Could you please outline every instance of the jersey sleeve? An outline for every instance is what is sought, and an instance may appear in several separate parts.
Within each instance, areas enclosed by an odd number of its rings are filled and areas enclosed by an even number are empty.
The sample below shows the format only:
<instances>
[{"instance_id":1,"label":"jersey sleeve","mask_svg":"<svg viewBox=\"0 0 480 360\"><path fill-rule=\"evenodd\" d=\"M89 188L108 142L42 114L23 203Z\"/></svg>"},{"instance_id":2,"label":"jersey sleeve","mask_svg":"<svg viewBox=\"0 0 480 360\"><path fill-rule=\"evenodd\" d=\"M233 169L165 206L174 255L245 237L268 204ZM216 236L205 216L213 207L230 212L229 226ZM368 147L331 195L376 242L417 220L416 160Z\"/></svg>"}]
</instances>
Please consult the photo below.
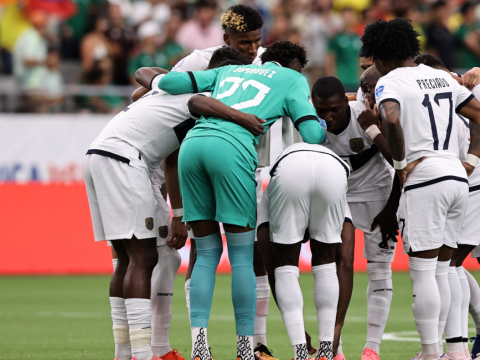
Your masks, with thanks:
<instances>
[{"instance_id":1,"label":"jersey sleeve","mask_svg":"<svg viewBox=\"0 0 480 360\"><path fill-rule=\"evenodd\" d=\"M210 92L214 90L216 82L220 69L216 68L217 69L213 69L204 71L188 72L192 80L193 85L194 89L194 92Z\"/></svg>"},{"instance_id":2,"label":"jersey sleeve","mask_svg":"<svg viewBox=\"0 0 480 360\"><path fill-rule=\"evenodd\" d=\"M158 88L158 85L160 81L165 74L159 74L155 76L154 76L151 81L150 86L150 90Z\"/></svg>"},{"instance_id":3,"label":"jersey sleeve","mask_svg":"<svg viewBox=\"0 0 480 360\"><path fill-rule=\"evenodd\" d=\"M400 105L401 103L401 97L395 82L389 79L384 79L380 78L376 85L375 92L376 102L379 108L384 102L390 101L394 101Z\"/></svg>"},{"instance_id":4,"label":"jersey sleeve","mask_svg":"<svg viewBox=\"0 0 480 360\"><path fill-rule=\"evenodd\" d=\"M171 71L183 72L192 71L201 71L206 69L205 63L204 59L199 52L195 51L194 52L178 61L176 65L172 69Z\"/></svg>"},{"instance_id":5,"label":"jersey sleeve","mask_svg":"<svg viewBox=\"0 0 480 360\"><path fill-rule=\"evenodd\" d=\"M455 109L457 113L469 102L475 97L466 87L462 86L455 81L452 82L452 83L454 87L454 95Z\"/></svg>"}]
</instances>

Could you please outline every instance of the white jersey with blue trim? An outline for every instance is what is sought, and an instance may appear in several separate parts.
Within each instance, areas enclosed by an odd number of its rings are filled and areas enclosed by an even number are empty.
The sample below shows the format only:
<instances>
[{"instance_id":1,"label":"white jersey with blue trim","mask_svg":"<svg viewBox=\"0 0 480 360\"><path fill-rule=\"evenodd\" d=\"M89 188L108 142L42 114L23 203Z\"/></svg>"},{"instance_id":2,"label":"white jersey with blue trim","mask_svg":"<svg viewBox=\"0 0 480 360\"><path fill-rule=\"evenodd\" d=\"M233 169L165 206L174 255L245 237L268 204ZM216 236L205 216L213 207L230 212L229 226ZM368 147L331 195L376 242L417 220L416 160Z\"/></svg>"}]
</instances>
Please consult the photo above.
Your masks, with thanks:
<instances>
[{"instance_id":1,"label":"white jersey with blue trim","mask_svg":"<svg viewBox=\"0 0 480 360\"><path fill-rule=\"evenodd\" d=\"M455 114L474 97L466 88L462 86L445 71L435 69L421 64L414 67L402 67L396 69L379 79L375 88L376 102L379 106L388 101L397 102L400 106L400 122L402 126L405 142L405 149L407 164L425 156L425 160L417 165L407 178L406 186L425 182L431 180L449 177L466 179L466 173L459 159L459 149L457 128L453 123L455 119Z\"/></svg>"},{"instance_id":2,"label":"white jersey with blue trim","mask_svg":"<svg viewBox=\"0 0 480 360\"><path fill-rule=\"evenodd\" d=\"M357 101L349 101L350 120L346 129L337 135L327 131L327 139L324 145L335 152L350 166L351 172L348 182L347 202L360 202L382 200L388 199L392 187L393 169L385 160L377 147L370 139L358 122L358 117L365 108L364 103Z\"/></svg>"}]
</instances>

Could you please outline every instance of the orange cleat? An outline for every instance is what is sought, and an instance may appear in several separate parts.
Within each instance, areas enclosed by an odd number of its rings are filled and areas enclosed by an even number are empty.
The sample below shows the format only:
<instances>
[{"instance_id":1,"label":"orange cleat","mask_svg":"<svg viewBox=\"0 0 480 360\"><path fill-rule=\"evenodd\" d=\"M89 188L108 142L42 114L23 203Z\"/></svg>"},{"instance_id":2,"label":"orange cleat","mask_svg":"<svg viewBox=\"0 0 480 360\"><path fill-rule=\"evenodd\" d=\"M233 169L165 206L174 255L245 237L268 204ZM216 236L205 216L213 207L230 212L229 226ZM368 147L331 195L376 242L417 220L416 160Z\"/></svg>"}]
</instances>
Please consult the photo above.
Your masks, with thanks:
<instances>
[{"instance_id":1,"label":"orange cleat","mask_svg":"<svg viewBox=\"0 0 480 360\"><path fill-rule=\"evenodd\" d=\"M340 354L336 354L338 355L334 356L333 360L346 360L344 353Z\"/></svg>"},{"instance_id":2,"label":"orange cleat","mask_svg":"<svg viewBox=\"0 0 480 360\"><path fill-rule=\"evenodd\" d=\"M166 360L187 360L181 356L183 354L180 352L178 352L175 348L168 353L164 355L163 355L161 359Z\"/></svg>"},{"instance_id":3,"label":"orange cleat","mask_svg":"<svg viewBox=\"0 0 480 360\"><path fill-rule=\"evenodd\" d=\"M364 348L362 355L361 360L380 360L379 354L374 350L369 348Z\"/></svg>"}]
</instances>

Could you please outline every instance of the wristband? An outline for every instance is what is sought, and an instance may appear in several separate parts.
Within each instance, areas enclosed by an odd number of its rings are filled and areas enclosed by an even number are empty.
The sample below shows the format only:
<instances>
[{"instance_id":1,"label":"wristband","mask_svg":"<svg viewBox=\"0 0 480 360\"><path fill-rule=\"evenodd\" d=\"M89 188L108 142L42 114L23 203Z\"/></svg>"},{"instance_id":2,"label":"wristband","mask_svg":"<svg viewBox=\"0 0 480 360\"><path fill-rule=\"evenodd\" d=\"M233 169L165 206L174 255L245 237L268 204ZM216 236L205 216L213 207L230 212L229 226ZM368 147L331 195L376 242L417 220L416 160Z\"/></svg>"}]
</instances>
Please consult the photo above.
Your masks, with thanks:
<instances>
[{"instance_id":1,"label":"wristband","mask_svg":"<svg viewBox=\"0 0 480 360\"><path fill-rule=\"evenodd\" d=\"M407 165L406 159L404 159L401 161L397 161L393 159L394 169L397 170L403 170Z\"/></svg>"},{"instance_id":2,"label":"wristband","mask_svg":"<svg viewBox=\"0 0 480 360\"><path fill-rule=\"evenodd\" d=\"M183 208L179 208L181 209L172 209L173 217L183 217Z\"/></svg>"},{"instance_id":3,"label":"wristband","mask_svg":"<svg viewBox=\"0 0 480 360\"><path fill-rule=\"evenodd\" d=\"M472 154L468 153L467 155L466 162L471 165L475 168L480 158Z\"/></svg>"},{"instance_id":4,"label":"wristband","mask_svg":"<svg viewBox=\"0 0 480 360\"><path fill-rule=\"evenodd\" d=\"M372 141L374 140L376 136L380 134L381 132L378 127L378 126L374 124L370 126L365 131L371 140Z\"/></svg>"}]
</instances>

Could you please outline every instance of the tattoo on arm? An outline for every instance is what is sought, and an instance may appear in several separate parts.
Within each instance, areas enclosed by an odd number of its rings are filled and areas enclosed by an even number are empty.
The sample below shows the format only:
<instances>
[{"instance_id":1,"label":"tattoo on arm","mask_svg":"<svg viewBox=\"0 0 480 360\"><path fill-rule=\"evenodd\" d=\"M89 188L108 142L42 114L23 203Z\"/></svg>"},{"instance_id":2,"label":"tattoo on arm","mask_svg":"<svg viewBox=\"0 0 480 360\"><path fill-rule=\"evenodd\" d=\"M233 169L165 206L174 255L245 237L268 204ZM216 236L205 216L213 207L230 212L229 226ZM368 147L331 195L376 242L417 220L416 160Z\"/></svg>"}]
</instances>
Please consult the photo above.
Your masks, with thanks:
<instances>
[{"instance_id":1,"label":"tattoo on arm","mask_svg":"<svg viewBox=\"0 0 480 360\"><path fill-rule=\"evenodd\" d=\"M400 161L405 158L405 144L402 126L401 126L399 118L400 114L400 107L398 103L391 101L387 101L380 106L380 114L382 118L384 132L390 149L391 150L393 159Z\"/></svg>"},{"instance_id":2,"label":"tattoo on arm","mask_svg":"<svg viewBox=\"0 0 480 360\"><path fill-rule=\"evenodd\" d=\"M470 144L468 152L475 155L480 157L480 124L470 121Z\"/></svg>"}]
</instances>

